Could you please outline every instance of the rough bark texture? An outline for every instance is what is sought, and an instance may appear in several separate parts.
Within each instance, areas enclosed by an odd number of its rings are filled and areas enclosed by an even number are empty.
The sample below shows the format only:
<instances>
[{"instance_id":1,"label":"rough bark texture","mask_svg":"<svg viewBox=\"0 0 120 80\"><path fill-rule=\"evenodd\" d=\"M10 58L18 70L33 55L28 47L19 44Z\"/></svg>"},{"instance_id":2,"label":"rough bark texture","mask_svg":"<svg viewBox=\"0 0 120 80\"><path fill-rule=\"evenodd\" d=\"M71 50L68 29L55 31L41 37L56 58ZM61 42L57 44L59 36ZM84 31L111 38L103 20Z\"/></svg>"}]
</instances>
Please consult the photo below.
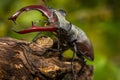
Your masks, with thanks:
<instances>
[{"instance_id":1,"label":"rough bark texture","mask_svg":"<svg viewBox=\"0 0 120 80\"><path fill-rule=\"evenodd\" d=\"M54 42L51 38L47 37L42 37L38 39L34 42L30 43L25 41L9 38L0 38L0 80L73 80L73 77L74 79L76 75L76 80L92 80L93 76L93 66L85 64L84 68L81 71L82 62L81 62L77 59L75 59L74 64L74 74L75 72L74 76L71 70L71 61L66 59L62 59L62 61L59 57L60 53L59 52L50 50L53 46Z\"/></svg>"}]
</instances>

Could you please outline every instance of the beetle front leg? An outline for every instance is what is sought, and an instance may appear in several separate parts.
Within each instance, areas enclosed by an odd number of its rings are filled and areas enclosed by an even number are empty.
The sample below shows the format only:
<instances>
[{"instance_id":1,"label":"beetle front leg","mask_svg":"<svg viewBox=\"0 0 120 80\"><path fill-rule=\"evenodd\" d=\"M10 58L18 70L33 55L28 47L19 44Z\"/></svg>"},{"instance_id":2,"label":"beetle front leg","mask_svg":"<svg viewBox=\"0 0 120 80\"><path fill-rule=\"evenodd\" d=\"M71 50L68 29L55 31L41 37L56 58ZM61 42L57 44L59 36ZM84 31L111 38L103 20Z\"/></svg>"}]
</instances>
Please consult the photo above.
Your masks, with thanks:
<instances>
[{"instance_id":1,"label":"beetle front leg","mask_svg":"<svg viewBox=\"0 0 120 80\"><path fill-rule=\"evenodd\" d=\"M77 50L75 42L73 42L73 44L74 48L73 46L74 52L72 56L71 67L74 78L73 80L76 80L76 73L74 69L74 61L75 55L77 52Z\"/></svg>"},{"instance_id":2,"label":"beetle front leg","mask_svg":"<svg viewBox=\"0 0 120 80\"><path fill-rule=\"evenodd\" d=\"M74 51L71 62L71 67L74 78L73 80L77 80L77 78L76 74L77 74L75 70L74 69L74 63L75 55L77 55L78 51L76 46L77 46L75 42L73 42L73 51ZM86 63L85 59L81 56L83 55L79 55L79 57L78 61L80 62L81 66L81 68L79 72L77 73L80 74L81 74L84 67Z\"/></svg>"}]
</instances>

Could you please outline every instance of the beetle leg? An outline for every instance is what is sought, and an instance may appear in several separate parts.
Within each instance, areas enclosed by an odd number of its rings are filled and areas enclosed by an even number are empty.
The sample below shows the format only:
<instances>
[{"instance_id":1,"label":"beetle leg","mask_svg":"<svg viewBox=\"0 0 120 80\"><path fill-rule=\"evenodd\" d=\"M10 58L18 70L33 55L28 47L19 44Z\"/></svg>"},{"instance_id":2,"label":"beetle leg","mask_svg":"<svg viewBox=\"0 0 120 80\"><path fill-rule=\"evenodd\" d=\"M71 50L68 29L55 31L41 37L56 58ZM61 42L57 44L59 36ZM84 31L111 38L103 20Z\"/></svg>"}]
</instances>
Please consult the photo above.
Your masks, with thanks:
<instances>
[{"instance_id":1,"label":"beetle leg","mask_svg":"<svg viewBox=\"0 0 120 80\"><path fill-rule=\"evenodd\" d=\"M86 63L86 61L82 56L81 58L82 62L81 60L82 65L81 63L81 68L78 73L80 76L82 74L84 67Z\"/></svg>"},{"instance_id":2,"label":"beetle leg","mask_svg":"<svg viewBox=\"0 0 120 80\"><path fill-rule=\"evenodd\" d=\"M77 50L75 42L73 42L74 50L74 52L72 56L71 67L74 78L73 80L76 80L76 74L74 68L74 61L75 55L77 52Z\"/></svg>"}]
</instances>

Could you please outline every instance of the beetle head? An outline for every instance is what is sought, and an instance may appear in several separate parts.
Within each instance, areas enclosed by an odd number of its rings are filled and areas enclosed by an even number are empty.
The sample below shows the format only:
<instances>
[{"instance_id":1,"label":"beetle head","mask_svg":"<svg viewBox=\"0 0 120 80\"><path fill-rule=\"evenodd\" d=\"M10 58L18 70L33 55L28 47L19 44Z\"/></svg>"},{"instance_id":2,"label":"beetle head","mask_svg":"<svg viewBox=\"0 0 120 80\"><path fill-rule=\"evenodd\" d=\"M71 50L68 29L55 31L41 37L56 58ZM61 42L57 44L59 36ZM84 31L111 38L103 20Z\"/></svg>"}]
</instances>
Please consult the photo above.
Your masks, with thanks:
<instances>
[{"instance_id":1,"label":"beetle head","mask_svg":"<svg viewBox=\"0 0 120 80\"><path fill-rule=\"evenodd\" d=\"M69 22L65 19L66 13L64 10L56 10L52 8L44 6L38 5L30 5L32 6L27 6L22 8L12 15L9 19L10 20L12 20L15 24L16 22L16 20L21 13L25 11L36 10L40 11L43 15L43 16L47 17L48 21L47 26L45 28L42 26L35 26L33 22L32 25L32 27L28 29L20 31L17 31L13 30L16 32L22 34L33 32L44 31L53 31L58 29L59 28L63 28L65 30L68 28L63 26L67 26Z\"/></svg>"}]
</instances>

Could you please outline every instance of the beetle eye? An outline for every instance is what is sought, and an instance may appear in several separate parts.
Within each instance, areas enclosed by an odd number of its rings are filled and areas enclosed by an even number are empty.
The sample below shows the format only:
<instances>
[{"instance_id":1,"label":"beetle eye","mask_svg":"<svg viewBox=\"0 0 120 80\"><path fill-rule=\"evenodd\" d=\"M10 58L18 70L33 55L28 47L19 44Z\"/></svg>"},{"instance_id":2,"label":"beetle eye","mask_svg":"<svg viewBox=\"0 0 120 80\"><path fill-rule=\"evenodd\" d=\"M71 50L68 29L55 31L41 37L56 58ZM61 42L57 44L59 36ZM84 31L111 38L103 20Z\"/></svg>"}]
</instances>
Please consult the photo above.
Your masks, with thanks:
<instances>
[{"instance_id":1,"label":"beetle eye","mask_svg":"<svg viewBox=\"0 0 120 80\"><path fill-rule=\"evenodd\" d=\"M66 16L66 12L64 10L60 9L59 12L64 16Z\"/></svg>"}]
</instances>

